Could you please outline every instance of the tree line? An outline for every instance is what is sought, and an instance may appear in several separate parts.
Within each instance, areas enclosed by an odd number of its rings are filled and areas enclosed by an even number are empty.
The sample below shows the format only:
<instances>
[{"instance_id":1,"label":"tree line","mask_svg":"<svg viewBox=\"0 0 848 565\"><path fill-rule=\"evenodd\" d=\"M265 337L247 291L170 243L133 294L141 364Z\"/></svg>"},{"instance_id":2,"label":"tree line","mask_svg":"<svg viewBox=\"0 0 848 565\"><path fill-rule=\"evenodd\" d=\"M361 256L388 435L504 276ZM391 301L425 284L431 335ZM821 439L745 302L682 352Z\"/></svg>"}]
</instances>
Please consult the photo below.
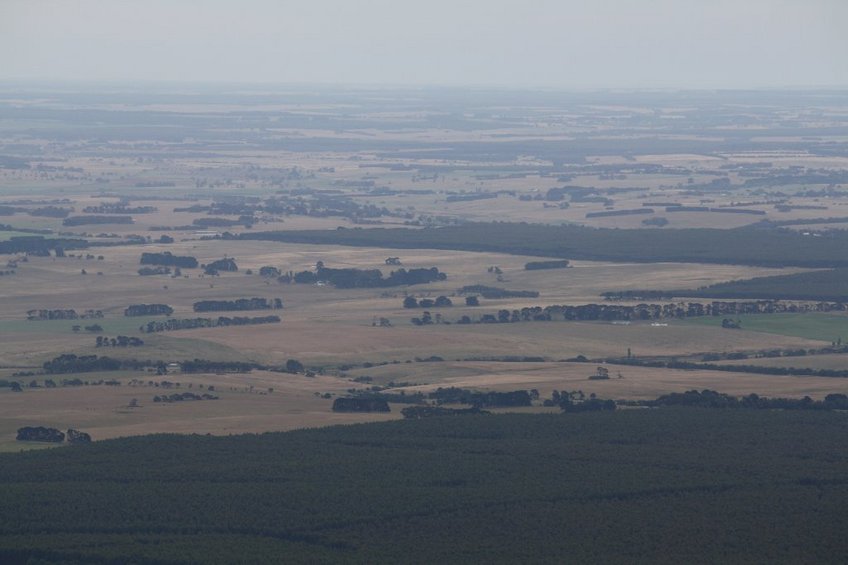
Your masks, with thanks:
<instances>
[{"instance_id":1,"label":"tree line","mask_svg":"<svg viewBox=\"0 0 848 565\"><path fill-rule=\"evenodd\" d=\"M177 256L168 251L161 253L155 253L145 252L141 254L140 264L145 265L157 265L184 268L198 268L198 262L196 258L191 256Z\"/></svg>"},{"instance_id":2,"label":"tree line","mask_svg":"<svg viewBox=\"0 0 848 565\"><path fill-rule=\"evenodd\" d=\"M88 225L111 224L133 224L133 219L129 216L71 216L64 219L62 223L65 227Z\"/></svg>"},{"instance_id":3,"label":"tree line","mask_svg":"<svg viewBox=\"0 0 848 565\"><path fill-rule=\"evenodd\" d=\"M140 327L140 331L150 333L190 329L249 325L275 323L279 323L282 319L274 314L269 316L253 317L230 317L179 319L170 319L162 321L151 321Z\"/></svg>"},{"instance_id":4,"label":"tree line","mask_svg":"<svg viewBox=\"0 0 848 565\"><path fill-rule=\"evenodd\" d=\"M241 298L233 300L206 300L193 303L193 308L194 312L226 311L263 310L284 308L281 298L276 298L272 300L256 297L251 298Z\"/></svg>"},{"instance_id":5,"label":"tree line","mask_svg":"<svg viewBox=\"0 0 848 565\"><path fill-rule=\"evenodd\" d=\"M157 208L152 206L138 206L134 207L118 204L107 204L106 203L96 206L87 206L82 211L88 214L119 214L124 215L153 213L157 211Z\"/></svg>"},{"instance_id":6,"label":"tree line","mask_svg":"<svg viewBox=\"0 0 848 565\"><path fill-rule=\"evenodd\" d=\"M568 268L570 263L568 260L551 260L549 261L539 261L529 262L524 265L525 270L534 270L557 269Z\"/></svg>"},{"instance_id":7,"label":"tree line","mask_svg":"<svg viewBox=\"0 0 848 565\"><path fill-rule=\"evenodd\" d=\"M19 237L13 237L5 241L0 241L0 254L15 254L24 253L29 255L42 256L49 256L51 251L58 249L66 250L75 249L84 249L90 246L86 240L77 239L55 238L45 238L41 236L21 236Z\"/></svg>"},{"instance_id":8,"label":"tree line","mask_svg":"<svg viewBox=\"0 0 848 565\"><path fill-rule=\"evenodd\" d=\"M519 309L502 309L494 313L486 313L473 320L469 315L464 315L454 322L460 324L485 323L511 323L533 321L551 321L558 319L569 321L642 321L666 319L679 319L709 316L732 316L752 314L796 313L809 312L839 312L848 310L846 303L836 302L822 302L811 304L764 300L759 301L739 302L714 301L710 303L691 302L687 303L645 304L631 305L609 304L561 305L523 307Z\"/></svg>"},{"instance_id":9,"label":"tree line","mask_svg":"<svg viewBox=\"0 0 848 565\"><path fill-rule=\"evenodd\" d=\"M137 316L143 316L164 315L169 316L173 313L173 309L171 306L164 304L134 304L128 306L124 311L124 316L132 317Z\"/></svg>"},{"instance_id":10,"label":"tree line","mask_svg":"<svg viewBox=\"0 0 848 565\"><path fill-rule=\"evenodd\" d=\"M104 336L97 336L95 343L95 347L139 347L144 345L144 341L139 338L130 336L118 335L118 336L111 338Z\"/></svg>"},{"instance_id":11,"label":"tree line","mask_svg":"<svg viewBox=\"0 0 848 565\"><path fill-rule=\"evenodd\" d=\"M848 369L818 369L807 367L791 367L744 364L722 364L706 362L696 362L677 360L655 360L631 358L627 359L607 359L607 363L648 367L689 370L704 370L788 376L806 376L848 378Z\"/></svg>"},{"instance_id":12,"label":"tree line","mask_svg":"<svg viewBox=\"0 0 848 565\"><path fill-rule=\"evenodd\" d=\"M56 320L98 319L102 319L104 315L102 311L89 309L79 313L73 309L34 309L27 311L27 320L33 321Z\"/></svg>"},{"instance_id":13,"label":"tree line","mask_svg":"<svg viewBox=\"0 0 848 565\"><path fill-rule=\"evenodd\" d=\"M536 298L540 295L538 291L522 290L511 290L477 284L479 285L470 285L464 286L457 290L457 293L461 295L466 294L478 294L484 298L490 299L525 298Z\"/></svg>"},{"instance_id":14,"label":"tree line","mask_svg":"<svg viewBox=\"0 0 848 565\"><path fill-rule=\"evenodd\" d=\"M338 288L371 288L423 284L444 280L448 277L436 267L426 268L406 269L402 268L392 272L386 278L379 269L365 269L347 268L341 269L329 268L320 264L315 271L304 271L283 275L278 280L284 283L314 284L320 282L326 282Z\"/></svg>"}]
</instances>

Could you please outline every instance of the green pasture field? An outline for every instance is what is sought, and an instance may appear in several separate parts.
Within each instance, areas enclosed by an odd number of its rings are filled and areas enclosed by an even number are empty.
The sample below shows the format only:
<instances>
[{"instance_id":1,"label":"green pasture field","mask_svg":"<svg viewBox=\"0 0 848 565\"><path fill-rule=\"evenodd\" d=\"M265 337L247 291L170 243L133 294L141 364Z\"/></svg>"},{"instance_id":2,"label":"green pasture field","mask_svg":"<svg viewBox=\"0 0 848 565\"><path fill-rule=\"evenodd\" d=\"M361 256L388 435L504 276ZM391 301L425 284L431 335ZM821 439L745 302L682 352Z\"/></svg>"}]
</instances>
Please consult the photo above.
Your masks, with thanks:
<instances>
[{"instance_id":1,"label":"green pasture field","mask_svg":"<svg viewBox=\"0 0 848 565\"><path fill-rule=\"evenodd\" d=\"M795 314L791 313L779 314L761 314L737 316L732 319L741 321L741 328L745 331L759 332L831 342L836 341L841 338L843 342L848 338L848 316L827 314L811 313ZM684 323L694 325L717 327L721 327L722 317L702 317L686 319ZM728 329L727 331L739 331Z\"/></svg>"}]
</instances>

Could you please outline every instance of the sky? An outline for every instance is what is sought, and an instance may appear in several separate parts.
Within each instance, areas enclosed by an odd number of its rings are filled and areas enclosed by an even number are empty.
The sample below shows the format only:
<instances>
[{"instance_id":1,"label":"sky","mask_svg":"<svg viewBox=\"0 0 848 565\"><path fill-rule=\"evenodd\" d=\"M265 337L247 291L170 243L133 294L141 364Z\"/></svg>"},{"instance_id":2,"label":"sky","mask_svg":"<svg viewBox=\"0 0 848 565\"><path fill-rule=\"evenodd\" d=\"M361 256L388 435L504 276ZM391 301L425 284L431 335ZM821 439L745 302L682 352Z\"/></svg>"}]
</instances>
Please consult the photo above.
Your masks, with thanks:
<instances>
[{"instance_id":1,"label":"sky","mask_svg":"<svg viewBox=\"0 0 848 565\"><path fill-rule=\"evenodd\" d=\"M578 88L734 88L848 86L848 0L194 0L0 0L0 81L103 81L118 82L173 81L229 83L268 83L421 85Z\"/></svg>"}]
</instances>

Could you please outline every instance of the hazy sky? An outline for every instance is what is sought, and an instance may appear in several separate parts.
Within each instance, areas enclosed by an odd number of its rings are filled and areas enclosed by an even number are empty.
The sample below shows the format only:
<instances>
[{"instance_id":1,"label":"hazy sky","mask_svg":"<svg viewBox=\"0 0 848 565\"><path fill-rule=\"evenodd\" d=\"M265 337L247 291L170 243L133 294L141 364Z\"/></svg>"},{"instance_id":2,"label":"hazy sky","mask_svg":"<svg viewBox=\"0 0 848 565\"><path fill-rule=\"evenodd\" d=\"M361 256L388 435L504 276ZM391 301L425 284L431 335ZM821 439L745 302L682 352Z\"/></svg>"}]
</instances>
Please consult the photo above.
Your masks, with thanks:
<instances>
[{"instance_id":1,"label":"hazy sky","mask_svg":"<svg viewBox=\"0 0 848 565\"><path fill-rule=\"evenodd\" d=\"M275 0L56 0L0 0L0 80L25 79L143 80L241 82L355 83L528 86L571 87L679 87L848 86L848 0Z\"/></svg>"}]
</instances>

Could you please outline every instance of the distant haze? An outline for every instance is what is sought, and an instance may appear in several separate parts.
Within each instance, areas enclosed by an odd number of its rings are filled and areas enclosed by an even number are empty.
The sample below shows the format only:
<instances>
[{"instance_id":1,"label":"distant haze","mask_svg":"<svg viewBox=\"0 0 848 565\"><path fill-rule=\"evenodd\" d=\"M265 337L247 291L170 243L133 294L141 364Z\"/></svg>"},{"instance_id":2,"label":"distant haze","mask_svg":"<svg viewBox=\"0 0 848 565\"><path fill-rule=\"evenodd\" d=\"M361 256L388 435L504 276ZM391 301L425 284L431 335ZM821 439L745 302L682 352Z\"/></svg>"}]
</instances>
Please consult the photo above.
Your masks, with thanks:
<instances>
[{"instance_id":1,"label":"distant haze","mask_svg":"<svg viewBox=\"0 0 848 565\"><path fill-rule=\"evenodd\" d=\"M0 0L0 80L195 81L221 82L474 85L575 88L614 87L639 88L670 87L738 88L794 86L848 86L848 0L241 0L149 0L132 2L115 0Z\"/></svg>"}]
</instances>

